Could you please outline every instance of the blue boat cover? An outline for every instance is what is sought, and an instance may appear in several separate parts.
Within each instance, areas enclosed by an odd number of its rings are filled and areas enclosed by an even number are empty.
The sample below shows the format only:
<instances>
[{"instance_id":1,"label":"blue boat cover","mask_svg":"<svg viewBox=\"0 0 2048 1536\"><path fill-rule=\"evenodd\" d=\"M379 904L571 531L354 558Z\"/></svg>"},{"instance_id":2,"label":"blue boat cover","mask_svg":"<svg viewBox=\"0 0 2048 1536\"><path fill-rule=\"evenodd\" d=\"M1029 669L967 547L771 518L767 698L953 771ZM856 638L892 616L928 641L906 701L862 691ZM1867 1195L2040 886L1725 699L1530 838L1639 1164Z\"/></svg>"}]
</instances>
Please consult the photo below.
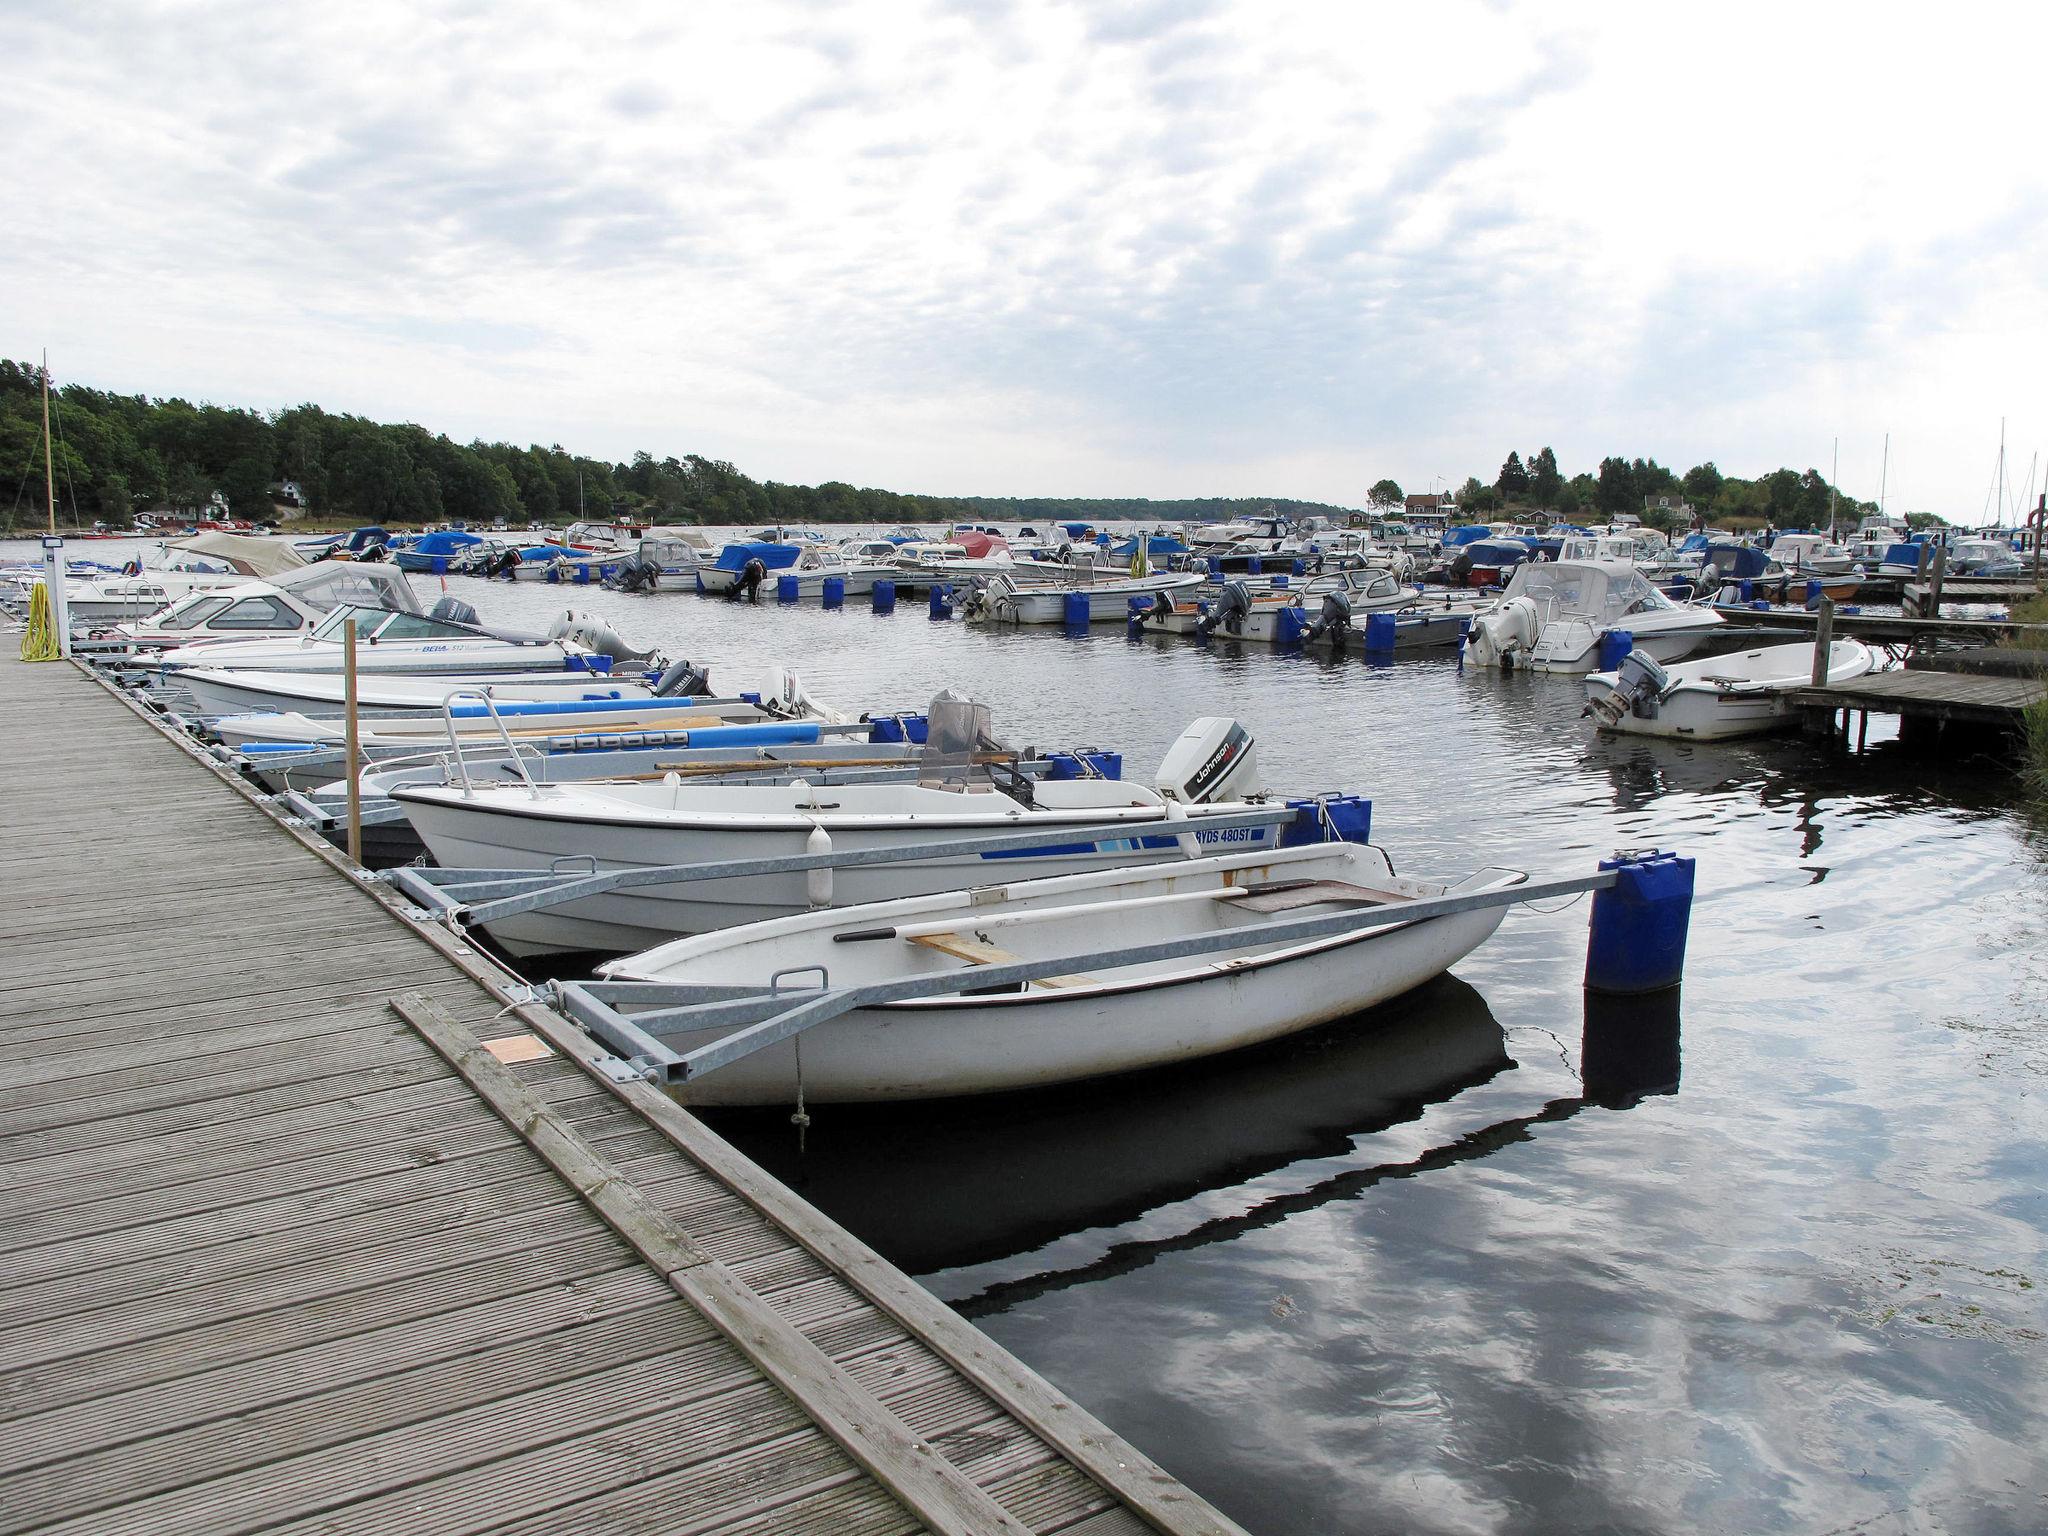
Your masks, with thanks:
<instances>
[{"instance_id":1,"label":"blue boat cover","mask_svg":"<svg viewBox=\"0 0 2048 1536\"><path fill-rule=\"evenodd\" d=\"M746 541L727 544L721 550L715 565L717 569L735 571L744 569L749 560L759 559L767 570L772 571L794 566L802 551L797 544Z\"/></svg>"}]
</instances>

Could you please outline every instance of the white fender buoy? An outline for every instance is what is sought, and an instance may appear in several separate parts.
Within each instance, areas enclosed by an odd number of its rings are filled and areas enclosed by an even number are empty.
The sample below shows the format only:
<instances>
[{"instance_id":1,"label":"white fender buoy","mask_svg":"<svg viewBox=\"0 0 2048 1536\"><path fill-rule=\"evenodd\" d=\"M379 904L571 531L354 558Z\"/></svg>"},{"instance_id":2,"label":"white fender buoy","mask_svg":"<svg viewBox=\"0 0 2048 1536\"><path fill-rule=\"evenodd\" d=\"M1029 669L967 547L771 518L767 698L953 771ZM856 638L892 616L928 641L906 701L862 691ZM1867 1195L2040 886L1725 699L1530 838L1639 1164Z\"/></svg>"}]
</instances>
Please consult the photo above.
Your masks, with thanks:
<instances>
[{"instance_id":1,"label":"white fender buoy","mask_svg":"<svg viewBox=\"0 0 2048 1536\"><path fill-rule=\"evenodd\" d=\"M819 866L806 871L807 899L813 908L829 907L833 896L834 872L830 866ZM814 823L813 830L806 839L805 848L806 855L829 855L833 846L830 835L821 824Z\"/></svg>"}]
</instances>

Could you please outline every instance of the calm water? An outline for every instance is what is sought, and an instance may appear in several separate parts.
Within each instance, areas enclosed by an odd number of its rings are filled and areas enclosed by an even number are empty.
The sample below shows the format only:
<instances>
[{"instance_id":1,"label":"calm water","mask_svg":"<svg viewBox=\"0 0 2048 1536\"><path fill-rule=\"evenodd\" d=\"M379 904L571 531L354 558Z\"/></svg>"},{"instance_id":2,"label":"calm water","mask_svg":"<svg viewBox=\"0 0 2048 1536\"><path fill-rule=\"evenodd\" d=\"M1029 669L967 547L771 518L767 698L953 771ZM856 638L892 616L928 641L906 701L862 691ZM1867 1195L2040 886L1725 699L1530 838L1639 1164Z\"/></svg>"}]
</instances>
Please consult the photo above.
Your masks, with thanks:
<instances>
[{"instance_id":1,"label":"calm water","mask_svg":"<svg viewBox=\"0 0 2048 1536\"><path fill-rule=\"evenodd\" d=\"M1876 722L1868 754L1845 758L1795 739L1711 747L1595 743L1580 726L1575 682L1458 670L1442 658L1379 667L1170 640L939 626L908 601L895 615L497 586L451 577L448 587L500 622L543 622L568 601L609 615L627 638L698 659L780 661L840 705L906 707L951 684L989 701L1010 742L1116 745L1143 775L1192 715L1230 713L1250 724L1275 787L1370 792L1377 836L1405 872L1459 872L1484 863L1575 873L1615 847L1671 847L1698 858L1699 891L1682 1009L1581 1006L1586 907L1518 912L1449 979L1318 1034L1223 1062L1041 1095L903 1109L818 1108L803 1155L780 1114L724 1114L718 1126L1245 1525L1262 1532L1777 1531L2037 1532L2048 1528L2048 1031L2048 872L1999 765L1961 751L1910 753Z\"/></svg>"}]
</instances>

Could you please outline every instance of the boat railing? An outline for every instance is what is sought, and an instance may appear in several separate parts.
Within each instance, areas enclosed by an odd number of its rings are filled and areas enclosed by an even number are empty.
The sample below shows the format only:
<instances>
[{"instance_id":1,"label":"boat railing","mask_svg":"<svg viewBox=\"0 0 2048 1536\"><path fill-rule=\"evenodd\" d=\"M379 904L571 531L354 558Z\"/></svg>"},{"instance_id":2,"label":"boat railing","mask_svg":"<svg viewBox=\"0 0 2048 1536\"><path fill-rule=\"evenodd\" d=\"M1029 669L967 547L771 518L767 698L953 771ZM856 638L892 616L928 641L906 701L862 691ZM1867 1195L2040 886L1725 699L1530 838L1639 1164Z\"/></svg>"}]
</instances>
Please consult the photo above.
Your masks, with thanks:
<instances>
[{"instance_id":1,"label":"boat railing","mask_svg":"<svg viewBox=\"0 0 2048 1536\"><path fill-rule=\"evenodd\" d=\"M1300 944L1465 913L1610 888L1618 883L1614 869L1591 873L1320 915L1238 925L1080 955L1058 954L835 988L828 983L794 995L788 990L641 981L550 982L554 1001L642 1076L663 1085L684 1084L858 1008L972 991L982 994L1051 977L1157 963L1256 947ZM716 1039L679 1052L659 1037L702 1032L708 1028L724 1031ZM838 936L844 941L898 937L895 928Z\"/></svg>"},{"instance_id":2,"label":"boat railing","mask_svg":"<svg viewBox=\"0 0 2048 1536\"><path fill-rule=\"evenodd\" d=\"M481 689L455 689L446 694L441 701L441 711L456 771L466 798L474 797L475 787L470 775L461 738L455 722L454 707L458 700L473 700L482 704L487 717L495 728L507 755L534 800L542 799L541 790L519 753L491 697Z\"/></svg>"}]
</instances>

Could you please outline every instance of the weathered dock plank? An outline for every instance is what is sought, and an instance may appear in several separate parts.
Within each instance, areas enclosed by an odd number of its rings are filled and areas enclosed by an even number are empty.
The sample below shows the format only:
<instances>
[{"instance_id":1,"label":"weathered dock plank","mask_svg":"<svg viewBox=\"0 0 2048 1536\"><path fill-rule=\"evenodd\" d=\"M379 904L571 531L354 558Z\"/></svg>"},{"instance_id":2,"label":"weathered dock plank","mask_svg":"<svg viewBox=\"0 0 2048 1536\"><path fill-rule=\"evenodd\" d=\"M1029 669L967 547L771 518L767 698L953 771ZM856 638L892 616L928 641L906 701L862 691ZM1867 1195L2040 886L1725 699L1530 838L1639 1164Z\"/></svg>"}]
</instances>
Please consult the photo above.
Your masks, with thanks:
<instances>
[{"instance_id":1,"label":"weathered dock plank","mask_svg":"<svg viewBox=\"0 0 2048 1536\"><path fill-rule=\"evenodd\" d=\"M1797 690L1791 696L1793 704L1811 709L1864 711L2008 727L2017 727L2025 710L2048 697L2048 679L1911 668L1871 674L1851 682Z\"/></svg>"},{"instance_id":2,"label":"weathered dock plank","mask_svg":"<svg viewBox=\"0 0 2048 1536\"><path fill-rule=\"evenodd\" d=\"M139 709L68 666L31 667L0 659L0 831L18 899L0 919L0 1532L624 1530L770 1532L1235 1532L1228 1521L652 1088L605 1077L599 1048L454 936L420 926ZM525 1033L546 1044L538 1058L507 1067L478 1042Z\"/></svg>"}]
</instances>

